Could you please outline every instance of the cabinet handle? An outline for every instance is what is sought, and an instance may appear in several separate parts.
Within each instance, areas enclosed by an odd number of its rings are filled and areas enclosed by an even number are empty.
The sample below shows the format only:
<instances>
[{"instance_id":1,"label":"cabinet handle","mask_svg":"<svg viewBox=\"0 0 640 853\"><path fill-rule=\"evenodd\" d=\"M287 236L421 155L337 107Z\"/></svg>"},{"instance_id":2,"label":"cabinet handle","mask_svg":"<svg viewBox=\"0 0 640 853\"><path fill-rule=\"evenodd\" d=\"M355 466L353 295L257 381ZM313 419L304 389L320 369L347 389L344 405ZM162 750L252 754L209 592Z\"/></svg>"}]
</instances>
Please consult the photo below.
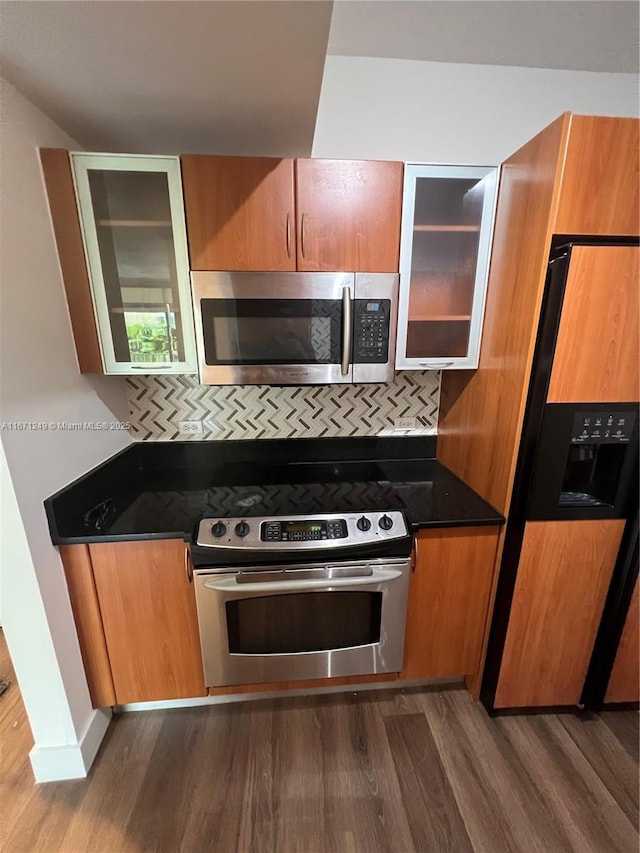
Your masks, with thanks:
<instances>
[{"instance_id":1,"label":"cabinet handle","mask_svg":"<svg viewBox=\"0 0 640 853\"><path fill-rule=\"evenodd\" d=\"M162 370L173 366L169 363L165 364L151 364L135 365L131 365L131 369L138 370L142 370L146 372L152 370Z\"/></svg>"},{"instance_id":2,"label":"cabinet handle","mask_svg":"<svg viewBox=\"0 0 640 853\"><path fill-rule=\"evenodd\" d=\"M186 577L188 582L191 583L193 579L193 570L192 563L190 557L189 545L186 545L184 555L184 564Z\"/></svg>"},{"instance_id":3,"label":"cabinet handle","mask_svg":"<svg viewBox=\"0 0 640 853\"><path fill-rule=\"evenodd\" d=\"M428 368L432 369L436 369L445 368L453 365L454 363L452 360L447 362L440 362L442 363L434 362L419 362L419 366Z\"/></svg>"},{"instance_id":4,"label":"cabinet handle","mask_svg":"<svg viewBox=\"0 0 640 853\"><path fill-rule=\"evenodd\" d=\"M417 536L414 536L413 541L413 546L411 556L411 571L415 572L416 565L418 557L418 540Z\"/></svg>"},{"instance_id":5,"label":"cabinet handle","mask_svg":"<svg viewBox=\"0 0 640 853\"><path fill-rule=\"evenodd\" d=\"M286 246L287 254L288 258L291 258L291 214L287 212L286 223Z\"/></svg>"},{"instance_id":6,"label":"cabinet handle","mask_svg":"<svg viewBox=\"0 0 640 853\"><path fill-rule=\"evenodd\" d=\"M306 214L303 213L301 217L301 255L303 259L305 256L305 220Z\"/></svg>"}]
</instances>

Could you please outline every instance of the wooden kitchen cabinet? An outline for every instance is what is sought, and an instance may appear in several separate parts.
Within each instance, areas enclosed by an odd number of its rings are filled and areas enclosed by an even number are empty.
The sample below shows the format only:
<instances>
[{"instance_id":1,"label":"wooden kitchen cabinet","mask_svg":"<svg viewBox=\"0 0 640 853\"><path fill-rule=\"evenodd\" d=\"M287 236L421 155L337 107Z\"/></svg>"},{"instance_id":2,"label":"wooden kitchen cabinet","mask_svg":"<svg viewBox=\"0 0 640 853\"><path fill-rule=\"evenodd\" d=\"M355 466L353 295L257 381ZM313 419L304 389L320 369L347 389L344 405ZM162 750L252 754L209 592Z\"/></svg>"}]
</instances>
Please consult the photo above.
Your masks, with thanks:
<instances>
[{"instance_id":1,"label":"wooden kitchen cabinet","mask_svg":"<svg viewBox=\"0 0 640 853\"><path fill-rule=\"evenodd\" d=\"M443 372L438 434L438 459L505 516L524 494L516 485L526 420L534 367L544 364L536 355L541 321L548 315L549 256L558 257L560 247L573 242L572 256L599 293L580 294L580 281L572 281L565 319L569 324L558 337L548 402L610 400L637 401L638 363L637 275L628 261L639 250L618 244L638 234L640 122L636 119L563 114L503 162L493 238L482 343L477 370L472 373ZM483 684L484 703L491 707L502 654L504 618L512 606L514 554L505 551L502 570L510 581L497 584L496 629L491 635ZM482 672L474 680L473 693L478 696ZM546 682L546 670L541 668L535 677ZM606 269L614 256L621 263ZM502 707L508 707L507 694L502 694Z\"/></svg>"},{"instance_id":2,"label":"wooden kitchen cabinet","mask_svg":"<svg viewBox=\"0 0 640 853\"><path fill-rule=\"evenodd\" d=\"M443 374L439 419L438 456L443 463L502 513L508 513L516 467L553 235L586 235L607 238L639 234L638 210L640 187L637 169L640 144L640 122L636 119L564 114L523 146L502 164L480 361L474 374L460 375L454 371ZM589 349L583 329L577 325L574 335ZM597 369L607 369L605 358ZM628 322L624 312L618 322Z\"/></svg>"},{"instance_id":3,"label":"wooden kitchen cabinet","mask_svg":"<svg viewBox=\"0 0 640 853\"><path fill-rule=\"evenodd\" d=\"M192 270L296 271L294 168L292 159L183 155L181 161L190 261Z\"/></svg>"},{"instance_id":4,"label":"wooden kitchen cabinet","mask_svg":"<svg viewBox=\"0 0 640 853\"><path fill-rule=\"evenodd\" d=\"M87 678L94 706L206 696L200 648L195 597L185 541L165 539L63 546L61 553Z\"/></svg>"},{"instance_id":5,"label":"wooden kitchen cabinet","mask_svg":"<svg viewBox=\"0 0 640 853\"><path fill-rule=\"evenodd\" d=\"M183 155L181 159L191 270L210 270L398 272L402 179L403 165L397 162L306 159L299 160L218 156Z\"/></svg>"},{"instance_id":6,"label":"wooden kitchen cabinet","mask_svg":"<svg viewBox=\"0 0 640 853\"><path fill-rule=\"evenodd\" d=\"M169 374L196 373L196 365L189 274L179 162L178 158L74 153L56 149L42 149L40 155L81 372L116 374L162 373Z\"/></svg>"},{"instance_id":7,"label":"wooden kitchen cabinet","mask_svg":"<svg viewBox=\"0 0 640 853\"><path fill-rule=\"evenodd\" d=\"M82 658L93 708L111 706L117 703L110 662L102 621L88 545L87 544L60 546L60 555L62 560Z\"/></svg>"},{"instance_id":8,"label":"wooden kitchen cabinet","mask_svg":"<svg viewBox=\"0 0 640 853\"><path fill-rule=\"evenodd\" d=\"M640 155L640 124L637 119L603 116L571 115L566 146L562 152L562 185L556 212L555 232L561 234L637 236L639 231L640 182L638 178L638 163Z\"/></svg>"},{"instance_id":9,"label":"wooden kitchen cabinet","mask_svg":"<svg viewBox=\"0 0 640 853\"><path fill-rule=\"evenodd\" d=\"M403 168L400 162L313 159L297 159L295 163L298 248L297 268L301 271L342 271L391 273L398 272Z\"/></svg>"},{"instance_id":10,"label":"wooden kitchen cabinet","mask_svg":"<svg viewBox=\"0 0 640 853\"><path fill-rule=\"evenodd\" d=\"M396 369L475 368L478 362L497 188L498 169L408 164L405 170L400 261L400 288L396 358Z\"/></svg>"},{"instance_id":11,"label":"wooden kitchen cabinet","mask_svg":"<svg viewBox=\"0 0 640 853\"><path fill-rule=\"evenodd\" d=\"M89 549L117 700L118 704L193 697L206 695L200 648L195 596L188 560L187 544L181 540L148 540L140 541L89 544Z\"/></svg>"},{"instance_id":12,"label":"wooden kitchen cabinet","mask_svg":"<svg viewBox=\"0 0 640 853\"><path fill-rule=\"evenodd\" d=\"M494 573L499 529L494 527L464 527L446 529L420 530L416 536L415 567L410 580L404 663L399 679L420 679L467 675L476 671L480 658Z\"/></svg>"}]
</instances>

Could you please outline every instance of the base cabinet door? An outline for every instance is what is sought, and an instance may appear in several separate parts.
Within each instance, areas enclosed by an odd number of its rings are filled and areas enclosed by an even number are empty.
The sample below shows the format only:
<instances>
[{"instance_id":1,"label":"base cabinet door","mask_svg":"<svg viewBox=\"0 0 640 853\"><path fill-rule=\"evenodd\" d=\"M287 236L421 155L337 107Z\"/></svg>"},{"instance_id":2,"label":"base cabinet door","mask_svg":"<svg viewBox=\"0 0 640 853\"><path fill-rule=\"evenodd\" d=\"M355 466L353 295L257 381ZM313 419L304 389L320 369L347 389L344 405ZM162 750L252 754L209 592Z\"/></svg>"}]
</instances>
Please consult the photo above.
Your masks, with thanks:
<instances>
[{"instance_id":1,"label":"base cabinet door","mask_svg":"<svg viewBox=\"0 0 640 853\"><path fill-rule=\"evenodd\" d=\"M181 540L148 540L144 541L89 544L89 548L115 692L117 704L206 696L200 648L195 597L188 559L187 545Z\"/></svg>"},{"instance_id":2,"label":"base cabinet door","mask_svg":"<svg viewBox=\"0 0 640 853\"><path fill-rule=\"evenodd\" d=\"M89 692L94 708L113 706L117 703L109 658L95 585L88 545L83 544L60 546L60 555L62 560Z\"/></svg>"},{"instance_id":3,"label":"base cabinet door","mask_svg":"<svg viewBox=\"0 0 640 853\"><path fill-rule=\"evenodd\" d=\"M478 669L492 584L499 531L496 527L463 528L424 530L418 533L416 539L415 568L410 580L404 662L400 679L420 679L470 675Z\"/></svg>"}]
</instances>

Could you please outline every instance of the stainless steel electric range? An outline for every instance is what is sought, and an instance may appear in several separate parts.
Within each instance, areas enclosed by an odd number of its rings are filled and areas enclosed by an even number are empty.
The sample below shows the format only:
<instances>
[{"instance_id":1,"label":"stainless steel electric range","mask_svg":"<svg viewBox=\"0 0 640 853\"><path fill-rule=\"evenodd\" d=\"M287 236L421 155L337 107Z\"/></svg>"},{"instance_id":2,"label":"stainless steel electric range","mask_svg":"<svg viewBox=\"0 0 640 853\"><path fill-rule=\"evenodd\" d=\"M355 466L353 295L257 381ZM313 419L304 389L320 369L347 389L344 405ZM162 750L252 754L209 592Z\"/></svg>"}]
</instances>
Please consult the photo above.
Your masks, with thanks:
<instances>
[{"instance_id":1,"label":"stainless steel electric range","mask_svg":"<svg viewBox=\"0 0 640 853\"><path fill-rule=\"evenodd\" d=\"M401 671L402 665L409 575L411 570L411 535L402 511L202 519L196 528L191 549L204 671L207 687Z\"/></svg>"}]
</instances>

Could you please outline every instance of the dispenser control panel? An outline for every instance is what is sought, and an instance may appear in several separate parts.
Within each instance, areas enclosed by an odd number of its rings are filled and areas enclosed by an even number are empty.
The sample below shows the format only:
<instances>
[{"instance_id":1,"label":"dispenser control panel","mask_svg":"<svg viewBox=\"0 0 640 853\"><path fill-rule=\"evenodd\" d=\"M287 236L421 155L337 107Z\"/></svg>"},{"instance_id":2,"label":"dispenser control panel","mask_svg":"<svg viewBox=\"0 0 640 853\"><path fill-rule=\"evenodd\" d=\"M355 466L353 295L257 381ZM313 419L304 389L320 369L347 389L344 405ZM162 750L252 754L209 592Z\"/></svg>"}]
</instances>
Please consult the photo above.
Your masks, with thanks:
<instances>
[{"instance_id":1,"label":"dispenser control panel","mask_svg":"<svg viewBox=\"0 0 640 853\"><path fill-rule=\"evenodd\" d=\"M571 444L583 444L628 443L631 439L636 420L636 413L632 411L616 411L576 412L573 423L571 437Z\"/></svg>"}]
</instances>

